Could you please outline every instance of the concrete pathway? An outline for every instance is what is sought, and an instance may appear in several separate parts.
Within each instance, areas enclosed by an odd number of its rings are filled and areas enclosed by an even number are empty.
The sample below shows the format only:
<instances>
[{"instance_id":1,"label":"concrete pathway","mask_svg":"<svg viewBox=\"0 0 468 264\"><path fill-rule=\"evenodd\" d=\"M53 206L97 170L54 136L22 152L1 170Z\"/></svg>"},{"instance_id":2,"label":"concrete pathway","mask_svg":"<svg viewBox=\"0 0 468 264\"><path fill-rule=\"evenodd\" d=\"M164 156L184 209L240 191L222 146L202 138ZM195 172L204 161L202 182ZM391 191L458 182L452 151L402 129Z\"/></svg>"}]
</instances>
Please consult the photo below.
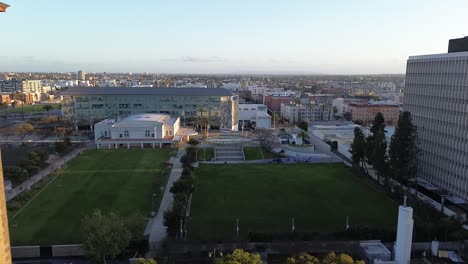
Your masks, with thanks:
<instances>
[{"instance_id":1,"label":"concrete pathway","mask_svg":"<svg viewBox=\"0 0 468 264\"><path fill-rule=\"evenodd\" d=\"M163 216L165 211L172 208L173 202L173 194L169 191L175 181L177 181L181 176L183 168L180 159L185 153L185 149L179 149L177 155L173 160L173 165L163 197L158 211L155 217L152 222L149 238L149 246L151 251L157 249L166 237L166 228L164 225L164 220Z\"/></svg>"},{"instance_id":2,"label":"concrete pathway","mask_svg":"<svg viewBox=\"0 0 468 264\"><path fill-rule=\"evenodd\" d=\"M29 190L32 186L45 177L51 173L56 169L61 167L67 162L74 158L81 153L81 151L88 148L92 148L92 142L88 142L82 147L76 148L66 155L58 159L53 162L46 168L40 171L34 175L24 182L12 189L6 192L6 200L8 201L14 198L23 192Z\"/></svg>"}]
</instances>

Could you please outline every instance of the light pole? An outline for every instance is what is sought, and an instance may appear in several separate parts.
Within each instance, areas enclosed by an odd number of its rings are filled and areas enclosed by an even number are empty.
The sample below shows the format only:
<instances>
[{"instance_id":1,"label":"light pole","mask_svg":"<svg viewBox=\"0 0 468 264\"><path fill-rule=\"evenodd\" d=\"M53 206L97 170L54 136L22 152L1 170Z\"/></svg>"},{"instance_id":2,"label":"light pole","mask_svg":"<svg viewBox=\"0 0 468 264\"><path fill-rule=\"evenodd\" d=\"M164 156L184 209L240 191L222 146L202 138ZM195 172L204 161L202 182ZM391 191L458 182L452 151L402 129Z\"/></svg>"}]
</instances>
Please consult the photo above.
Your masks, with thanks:
<instances>
[{"instance_id":1,"label":"light pole","mask_svg":"<svg viewBox=\"0 0 468 264\"><path fill-rule=\"evenodd\" d=\"M151 197L151 209L152 207L151 212L151 213L152 218L155 214L154 207L154 200L156 196L156 195L154 192Z\"/></svg>"},{"instance_id":2,"label":"light pole","mask_svg":"<svg viewBox=\"0 0 468 264\"><path fill-rule=\"evenodd\" d=\"M208 257L213 260L213 264L214 262L217 256L218 257L223 257L223 253L221 251L217 251L215 247L213 250L214 251L212 251L208 253Z\"/></svg>"}]
</instances>

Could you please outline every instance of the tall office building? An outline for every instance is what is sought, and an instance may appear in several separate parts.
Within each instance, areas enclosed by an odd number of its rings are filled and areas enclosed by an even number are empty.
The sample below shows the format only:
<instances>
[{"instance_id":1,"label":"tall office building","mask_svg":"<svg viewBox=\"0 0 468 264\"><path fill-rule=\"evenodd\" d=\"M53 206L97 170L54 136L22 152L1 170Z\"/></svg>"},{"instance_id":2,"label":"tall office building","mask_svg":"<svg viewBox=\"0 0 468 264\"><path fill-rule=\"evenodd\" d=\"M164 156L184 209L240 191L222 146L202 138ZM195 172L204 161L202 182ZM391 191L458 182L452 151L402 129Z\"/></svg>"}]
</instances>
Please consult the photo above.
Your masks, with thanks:
<instances>
[{"instance_id":1,"label":"tall office building","mask_svg":"<svg viewBox=\"0 0 468 264\"><path fill-rule=\"evenodd\" d=\"M78 80L84 81L86 78L86 72L82 71L81 69L79 72L78 70Z\"/></svg>"},{"instance_id":2,"label":"tall office building","mask_svg":"<svg viewBox=\"0 0 468 264\"><path fill-rule=\"evenodd\" d=\"M406 82L404 100L404 110L411 112L415 124L418 128L421 152L418 158L418 176L464 199L468 199L468 41L450 40L449 53L417 56L410 56L407 62Z\"/></svg>"},{"instance_id":3,"label":"tall office building","mask_svg":"<svg viewBox=\"0 0 468 264\"><path fill-rule=\"evenodd\" d=\"M12 262L11 258L11 254L9 234L8 220L7 213L4 183L3 178L3 170L2 165L1 150L0 152L0 263L11 264Z\"/></svg>"}]
</instances>

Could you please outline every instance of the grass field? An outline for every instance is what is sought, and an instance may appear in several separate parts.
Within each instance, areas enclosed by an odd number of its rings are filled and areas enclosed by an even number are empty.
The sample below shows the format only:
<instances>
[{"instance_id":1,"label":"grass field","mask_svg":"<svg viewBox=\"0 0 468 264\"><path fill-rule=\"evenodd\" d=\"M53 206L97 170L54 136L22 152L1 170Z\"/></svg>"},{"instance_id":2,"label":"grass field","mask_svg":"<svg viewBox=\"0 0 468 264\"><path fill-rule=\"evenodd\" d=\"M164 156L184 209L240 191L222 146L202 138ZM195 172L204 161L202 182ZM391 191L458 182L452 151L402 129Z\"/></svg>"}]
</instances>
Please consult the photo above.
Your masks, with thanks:
<instances>
[{"instance_id":1,"label":"grass field","mask_svg":"<svg viewBox=\"0 0 468 264\"><path fill-rule=\"evenodd\" d=\"M270 159L279 157L280 156L276 154L271 152L264 148L256 147L243 147L244 151L245 159L248 160L255 160Z\"/></svg>"},{"instance_id":2,"label":"grass field","mask_svg":"<svg viewBox=\"0 0 468 264\"><path fill-rule=\"evenodd\" d=\"M235 239L236 218L239 217L240 229L240 236L244 237L250 232L275 233L289 233L291 226L291 218L295 217L296 232L327 232L344 230L347 216L351 225L363 225L393 229L397 221L397 205L382 193L371 188L354 175L343 164L247 164L229 165L201 164L195 173L197 178L195 190L192 201L189 232L189 239Z\"/></svg>"},{"instance_id":3,"label":"grass field","mask_svg":"<svg viewBox=\"0 0 468 264\"><path fill-rule=\"evenodd\" d=\"M197 151L197 157L198 161L211 161L214 156L214 149L212 148L198 148Z\"/></svg>"},{"instance_id":4,"label":"grass field","mask_svg":"<svg viewBox=\"0 0 468 264\"><path fill-rule=\"evenodd\" d=\"M168 177L161 177L161 172L164 167L163 163L169 159L169 150L139 149L119 149L117 150L88 150L70 162L57 179L47 187L18 215L13 219L9 219L11 240L13 245L40 245L81 242L81 221L84 215L91 213L95 209L110 210L120 213L123 217L128 216L137 211L148 216L151 209L151 193L157 193L156 210L162 195L159 186L165 186Z\"/></svg>"}]
</instances>

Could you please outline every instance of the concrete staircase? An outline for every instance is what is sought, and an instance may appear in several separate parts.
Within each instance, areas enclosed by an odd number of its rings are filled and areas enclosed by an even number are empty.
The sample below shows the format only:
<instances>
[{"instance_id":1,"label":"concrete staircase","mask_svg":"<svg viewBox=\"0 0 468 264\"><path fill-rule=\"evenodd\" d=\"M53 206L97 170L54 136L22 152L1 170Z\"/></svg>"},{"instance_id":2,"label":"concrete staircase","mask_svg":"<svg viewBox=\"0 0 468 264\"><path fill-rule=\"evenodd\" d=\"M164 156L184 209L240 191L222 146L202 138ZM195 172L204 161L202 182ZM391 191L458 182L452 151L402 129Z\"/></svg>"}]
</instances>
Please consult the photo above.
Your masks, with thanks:
<instances>
[{"instance_id":1,"label":"concrete staircase","mask_svg":"<svg viewBox=\"0 0 468 264\"><path fill-rule=\"evenodd\" d=\"M215 160L218 161L244 161L244 155L242 146L239 144L216 144L214 148L215 156Z\"/></svg>"}]
</instances>

